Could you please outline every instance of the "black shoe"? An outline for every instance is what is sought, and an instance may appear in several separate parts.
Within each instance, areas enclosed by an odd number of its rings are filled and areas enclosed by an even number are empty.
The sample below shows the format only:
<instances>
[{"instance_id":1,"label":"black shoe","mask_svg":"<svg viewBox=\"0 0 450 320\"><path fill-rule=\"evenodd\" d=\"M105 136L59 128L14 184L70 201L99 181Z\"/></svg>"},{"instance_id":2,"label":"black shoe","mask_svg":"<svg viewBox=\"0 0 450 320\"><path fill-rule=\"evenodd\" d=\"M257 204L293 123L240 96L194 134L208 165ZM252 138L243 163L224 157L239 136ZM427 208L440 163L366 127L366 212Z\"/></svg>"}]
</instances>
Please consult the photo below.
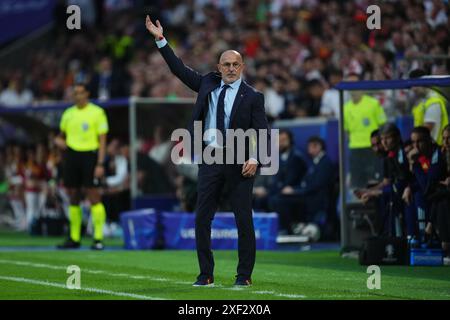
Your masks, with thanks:
<instances>
[{"instance_id":1,"label":"black shoe","mask_svg":"<svg viewBox=\"0 0 450 320\"><path fill-rule=\"evenodd\" d=\"M57 245L57 249L79 249L80 247L80 242L73 241L73 240L69 238L63 244Z\"/></svg>"},{"instance_id":2,"label":"black shoe","mask_svg":"<svg viewBox=\"0 0 450 320\"><path fill-rule=\"evenodd\" d=\"M91 246L91 249L94 250L104 250L104 245L101 240L95 240Z\"/></svg>"},{"instance_id":3,"label":"black shoe","mask_svg":"<svg viewBox=\"0 0 450 320\"><path fill-rule=\"evenodd\" d=\"M192 285L196 287L199 286L205 286L207 287L214 286L214 278L212 277L201 277Z\"/></svg>"},{"instance_id":4,"label":"black shoe","mask_svg":"<svg viewBox=\"0 0 450 320\"><path fill-rule=\"evenodd\" d=\"M236 286L248 287L252 285L252 280L250 278L238 277L237 278L234 284Z\"/></svg>"}]
</instances>

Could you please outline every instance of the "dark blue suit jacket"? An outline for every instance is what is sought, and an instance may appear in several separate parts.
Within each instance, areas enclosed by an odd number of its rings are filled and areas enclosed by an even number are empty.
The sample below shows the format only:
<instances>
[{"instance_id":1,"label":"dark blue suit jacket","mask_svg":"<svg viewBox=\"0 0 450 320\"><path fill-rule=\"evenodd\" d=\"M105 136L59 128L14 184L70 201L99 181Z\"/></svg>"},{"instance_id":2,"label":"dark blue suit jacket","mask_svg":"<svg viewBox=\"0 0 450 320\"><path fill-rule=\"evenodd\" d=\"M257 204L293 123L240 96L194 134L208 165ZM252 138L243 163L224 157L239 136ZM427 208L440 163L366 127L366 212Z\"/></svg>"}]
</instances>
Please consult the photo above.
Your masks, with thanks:
<instances>
[{"instance_id":1,"label":"dark blue suit jacket","mask_svg":"<svg viewBox=\"0 0 450 320\"><path fill-rule=\"evenodd\" d=\"M219 87L222 79L220 73L216 72L211 72L205 75L202 75L184 64L181 59L176 56L170 46L167 44L159 50L162 56L168 65L172 73L176 76L186 85L198 94L189 126L189 130L193 139L193 129L194 121L204 121L208 110L208 98L210 93L214 90ZM252 128L258 131L258 129L269 129L264 107L264 98L263 94L259 92L244 81L242 81L237 94L232 108L229 129L243 129L244 131ZM246 146L246 161L250 152Z\"/></svg>"},{"instance_id":2,"label":"dark blue suit jacket","mask_svg":"<svg viewBox=\"0 0 450 320\"><path fill-rule=\"evenodd\" d=\"M321 210L327 211L331 205L330 200L331 191L334 186L336 176L335 173L333 164L330 158L325 154L317 164L312 163L307 172L299 187L295 188L296 194L304 196L307 211L311 214L315 214Z\"/></svg>"},{"instance_id":3,"label":"dark blue suit jacket","mask_svg":"<svg viewBox=\"0 0 450 320\"><path fill-rule=\"evenodd\" d=\"M289 155L286 161L282 161L280 156L279 169L278 173L274 177L273 182L271 188L271 194L278 194L284 187L289 186L294 187L300 184L307 170L307 166L305 161L301 153L296 148L292 147L289 153Z\"/></svg>"}]
</instances>

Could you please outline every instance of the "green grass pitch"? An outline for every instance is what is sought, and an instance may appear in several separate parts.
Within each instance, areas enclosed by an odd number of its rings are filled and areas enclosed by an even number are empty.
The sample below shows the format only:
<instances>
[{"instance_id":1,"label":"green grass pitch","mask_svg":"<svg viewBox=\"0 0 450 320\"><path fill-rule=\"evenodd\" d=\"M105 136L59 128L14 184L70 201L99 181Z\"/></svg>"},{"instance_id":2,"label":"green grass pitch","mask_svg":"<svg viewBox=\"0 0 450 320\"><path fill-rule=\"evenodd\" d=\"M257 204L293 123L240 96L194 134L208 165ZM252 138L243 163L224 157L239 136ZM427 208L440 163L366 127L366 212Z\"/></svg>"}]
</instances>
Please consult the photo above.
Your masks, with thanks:
<instances>
[{"instance_id":1,"label":"green grass pitch","mask_svg":"<svg viewBox=\"0 0 450 320\"><path fill-rule=\"evenodd\" d=\"M323 299L339 300L344 299L450 299L450 267L433 267L381 266L381 290L368 290L366 281L370 275L366 273L366 267L360 266L356 260L340 258L338 251L311 251L307 252L295 251L258 251L252 287L238 289L233 287L237 256L237 251L215 251L215 288L201 288L191 286L198 272L196 255L194 251L130 251L120 250L121 240L111 240L105 241L110 248L118 249L96 252L87 250L62 252L43 248L59 243L61 238L35 238L22 234L0 231L0 299L197 299L201 300L214 299L246 300L253 299L292 299L296 300ZM68 276L67 269L68 265L78 265L81 270L81 290L71 290L66 287ZM90 239L84 239L83 245L90 245Z\"/></svg>"}]
</instances>

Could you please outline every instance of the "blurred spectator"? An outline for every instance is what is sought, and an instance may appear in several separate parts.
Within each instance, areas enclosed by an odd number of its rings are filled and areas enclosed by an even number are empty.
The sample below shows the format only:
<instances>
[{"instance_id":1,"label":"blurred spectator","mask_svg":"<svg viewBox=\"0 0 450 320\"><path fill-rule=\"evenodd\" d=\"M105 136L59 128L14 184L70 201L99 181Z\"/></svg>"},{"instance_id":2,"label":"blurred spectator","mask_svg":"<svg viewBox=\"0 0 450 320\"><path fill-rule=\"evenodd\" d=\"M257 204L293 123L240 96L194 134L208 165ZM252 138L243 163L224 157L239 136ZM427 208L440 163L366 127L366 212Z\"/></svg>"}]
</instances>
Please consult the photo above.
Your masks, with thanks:
<instances>
[{"instance_id":1,"label":"blurred spectator","mask_svg":"<svg viewBox=\"0 0 450 320\"><path fill-rule=\"evenodd\" d=\"M8 87L0 93L0 104L7 107L24 106L29 106L33 101L33 94L30 89L25 88L22 81L18 79L11 79L9 82Z\"/></svg>"},{"instance_id":2,"label":"blurred spectator","mask_svg":"<svg viewBox=\"0 0 450 320\"><path fill-rule=\"evenodd\" d=\"M102 200L105 206L107 217L109 224L118 222L120 213L128 210L130 205L129 180L128 146L120 143L119 139L112 139L107 146L107 152L105 160L105 183Z\"/></svg>"},{"instance_id":3,"label":"blurred spectator","mask_svg":"<svg viewBox=\"0 0 450 320\"><path fill-rule=\"evenodd\" d=\"M118 69L113 67L112 60L108 57L103 57L100 61L98 67L98 71L94 75L91 81L90 86L90 91L93 93L93 97L102 100L107 100L112 98L125 97L129 95L129 92L126 86L129 81L127 77L126 73L121 73Z\"/></svg>"},{"instance_id":4,"label":"blurred spectator","mask_svg":"<svg viewBox=\"0 0 450 320\"><path fill-rule=\"evenodd\" d=\"M6 175L5 168L6 162L5 155L1 149L0 152L0 223L3 222L7 222L5 217L2 215L6 215L7 212L8 202L7 196L8 192L8 183ZM11 224L14 222L8 222Z\"/></svg>"},{"instance_id":5,"label":"blurred spectator","mask_svg":"<svg viewBox=\"0 0 450 320\"><path fill-rule=\"evenodd\" d=\"M18 145L10 145L6 150L6 160L5 171L9 187L9 198L10 204L13 210L15 221L15 225L18 230L26 230L27 226L26 221L26 216L24 200L24 185L23 176L25 165L25 161L22 148Z\"/></svg>"},{"instance_id":6,"label":"blurred spectator","mask_svg":"<svg viewBox=\"0 0 450 320\"><path fill-rule=\"evenodd\" d=\"M413 237L415 230L415 217L411 207L405 207L401 199L407 192L408 187L411 182L411 175L409 171L407 157L402 143L400 131L395 125L388 123L381 127L379 132L385 155L383 163L383 181L376 185L366 189L355 190L355 194L365 203L374 198L379 198L378 207L382 220L380 234L384 235L400 237L403 231L399 227L400 216L404 215L407 227L406 233Z\"/></svg>"},{"instance_id":7,"label":"blurred spectator","mask_svg":"<svg viewBox=\"0 0 450 320\"><path fill-rule=\"evenodd\" d=\"M440 145L442 145L442 130L449 122L446 106L446 99L435 91L424 87L413 87L412 90L415 95L416 103L413 108L412 112L414 119L414 127L424 126L430 130L432 138ZM426 75L425 70L417 69L410 72L410 78L418 78Z\"/></svg>"},{"instance_id":8,"label":"blurred spectator","mask_svg":"<svg viewBox=\"0 0 450 320\"><path fill-rule=\"evenodd\" d=\"M371 143L371 148L373 152L376 156L375 165L374 175L369 179L367 184L369 185L374 184L381 182L383 175L383 162L385 155L386 157L386 152L383 146L381 141L381 137L379 129L372 131L370 139Z\"/></svg>"},{"instance_id":9,"label":"blurred spectator","mask_svg":"<svg viewBox=\"0 0 450 320\"><path fill-rule=\"evenodd\" d=\"M272 208L272 201L278 197L283 189L288 186L293 187L299 184L303 178L307 170L307 166L300 151L296 149L293 137L291 131L282 128L279 132L279 169L276 175L270 178L259 178L259 185L253 188L253 192L256 196L254 204L256 209L267 211ZM283 228L287 230L287 227ZM265 182L264 180L269 180Z\"/></svg>"},{"instance_id":10,"label":"blurred spectator","mask_svg":"<svg viewBox=\"0 0 450 320\"><path fill-rule=\"evenodd\" d=\"M431 214L430 209L431 207L430 196L435 193L441 182L446 179L447 173L446 160L438 146L434 143L428 128L419 126L414 128L411 133L411 140L413 144L413 148L408 154L408 158L414 178L414 183L408 189L410 190L404 198L407 203L413 202L416 212L418 232L415 234L417 239L423 244L432 241L432 235L427 236L426 231L426 226L431 220Z\"/></svg>"},{"instance_id":11,"label":"blurred spectator","mask_svg":"<svg viewBox=\"0 0 450 320\"><path fill-rule=\"evenodd\" d=\"M24 185L25 194L24 192L26 212L26 221L28 229L31 234L35 234L36 232L35 228L42 209L45 203L47 181L48 175L46 169L46 160L47 154L44 145L38 144L36 148L27 148L26 159L23 173Z\"/></svg>"},{"instance_id":12,"label":"blurred spectator","mask_svg":"<svg viewBox=\"0 0 450 320\"><path fill-rule=\"evenodd\" d=\"M444 265L450 265L450 214L449 216L450 208L450 127L448 124L443 131L443 149L442 147L443 154L446 164L446 171L445 180L441 181L439 185L437 185L436 190L430 196L429 201L431 202L430 213L431 216L426 228L426 232L430 235L436 232L440 240L444 255Z\"/></svg>"},{"instance_id":13,"label":"blurred spectator","mask_svg":"<svg viewBox=\"0 0 450 320\"><path fill-rule=\"evenodd\" d=\"M327 117L338 118L340 114L339 110L340 102L339 91L333 87L342 81L342 71L338 69L333 68L329 75L329 80L330 88L326 89L323 94L321 102L320 110L320 114Z\"/></svg>"},{"instance_id":14,"label":"blurred spectator","mask_svg":"<svg viewBox=\"0 0 450 320\"><path fill-rule=\"evenodd\" d=\"M281 79L277 79L272 83L268 85L263 92L265 100L265 108L267 116L271 120L277 119L282 112L283 112L285 103L285 99L282 93L283 88L283 84Z\"/></svg>"},{"instance_id":15,"label":"blurred spectator","mask_svg":"<svg viewBox=\"0 0 450 320\"><path fill-rule=\"evenodd\" d=\"M324 140L318 137L311 137L308 141L308 155L312 158L312 163L301 183L295 186L286 186L281 190L281 194L274 202L274 211L278 212L280 216L280 226L282 234L295 232L296 226L294 222L301 223L308 222L312 222L324 228L328 220L328 214L330 207L334 205L331 200L335 181L335 171L331 160L326 154L326 148Z\"/></svg>"},{"instance_id":16,"label":"blurred spectator","mask_svg":"<svg viewBox=\"0 0 450 320\"><path fill-rule=\"evenodd\" d=\"M321 102L322 96L325 90L322 82L318 79L314 79L309 81L306 86L307 90L307 94L302 102L300 107L303 111L304 115L308 117L314 117L319 116L321 106Z\"/></svg>"}]
</instances>

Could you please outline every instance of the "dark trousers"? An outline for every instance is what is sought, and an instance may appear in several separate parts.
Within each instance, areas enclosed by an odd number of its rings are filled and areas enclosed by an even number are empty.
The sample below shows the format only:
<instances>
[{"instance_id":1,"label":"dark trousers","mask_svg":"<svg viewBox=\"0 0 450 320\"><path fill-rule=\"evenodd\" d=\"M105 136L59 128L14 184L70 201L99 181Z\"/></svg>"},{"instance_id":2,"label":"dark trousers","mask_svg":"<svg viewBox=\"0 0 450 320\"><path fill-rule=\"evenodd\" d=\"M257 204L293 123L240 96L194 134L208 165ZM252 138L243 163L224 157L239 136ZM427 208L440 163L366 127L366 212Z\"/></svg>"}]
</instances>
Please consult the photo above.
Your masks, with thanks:
<instances>
[{"instance_id":1,"label":"dark trousers","mask_svg":"<svg viewBox=\"0 0 450 320\"><path fill-rule=\"evenodd\" d=\"M238 251L239 261L237 269L237 273L239 277L250 277L254 268L256 251L256 244L252 213L252 193L254 178L246 178L241 175L242 165L206 164L200 164L199 167L197 191L198 191L196 211L195 227L197 252L200 269L200 273L199 277L213 276L214 268L214 261L213 254L211 250L211 225L220 200L225 183L233 185L229 198L230 204L235 216L236 223L238 231Z\"/></svg>"},{"instance_id":2,"label":"dark trousers","mask_svg":"<svg viewBox=\"0 0 450 320\"><path fill-rule=\"evenodd\" d=\"M349 171L351 175L351 188L365 188L370 180L373 180L374 178L377 165L377 160L376 156L370 148L359 148L355 149L350 149L349 160Z\"/></svg>"}]
</instances>

